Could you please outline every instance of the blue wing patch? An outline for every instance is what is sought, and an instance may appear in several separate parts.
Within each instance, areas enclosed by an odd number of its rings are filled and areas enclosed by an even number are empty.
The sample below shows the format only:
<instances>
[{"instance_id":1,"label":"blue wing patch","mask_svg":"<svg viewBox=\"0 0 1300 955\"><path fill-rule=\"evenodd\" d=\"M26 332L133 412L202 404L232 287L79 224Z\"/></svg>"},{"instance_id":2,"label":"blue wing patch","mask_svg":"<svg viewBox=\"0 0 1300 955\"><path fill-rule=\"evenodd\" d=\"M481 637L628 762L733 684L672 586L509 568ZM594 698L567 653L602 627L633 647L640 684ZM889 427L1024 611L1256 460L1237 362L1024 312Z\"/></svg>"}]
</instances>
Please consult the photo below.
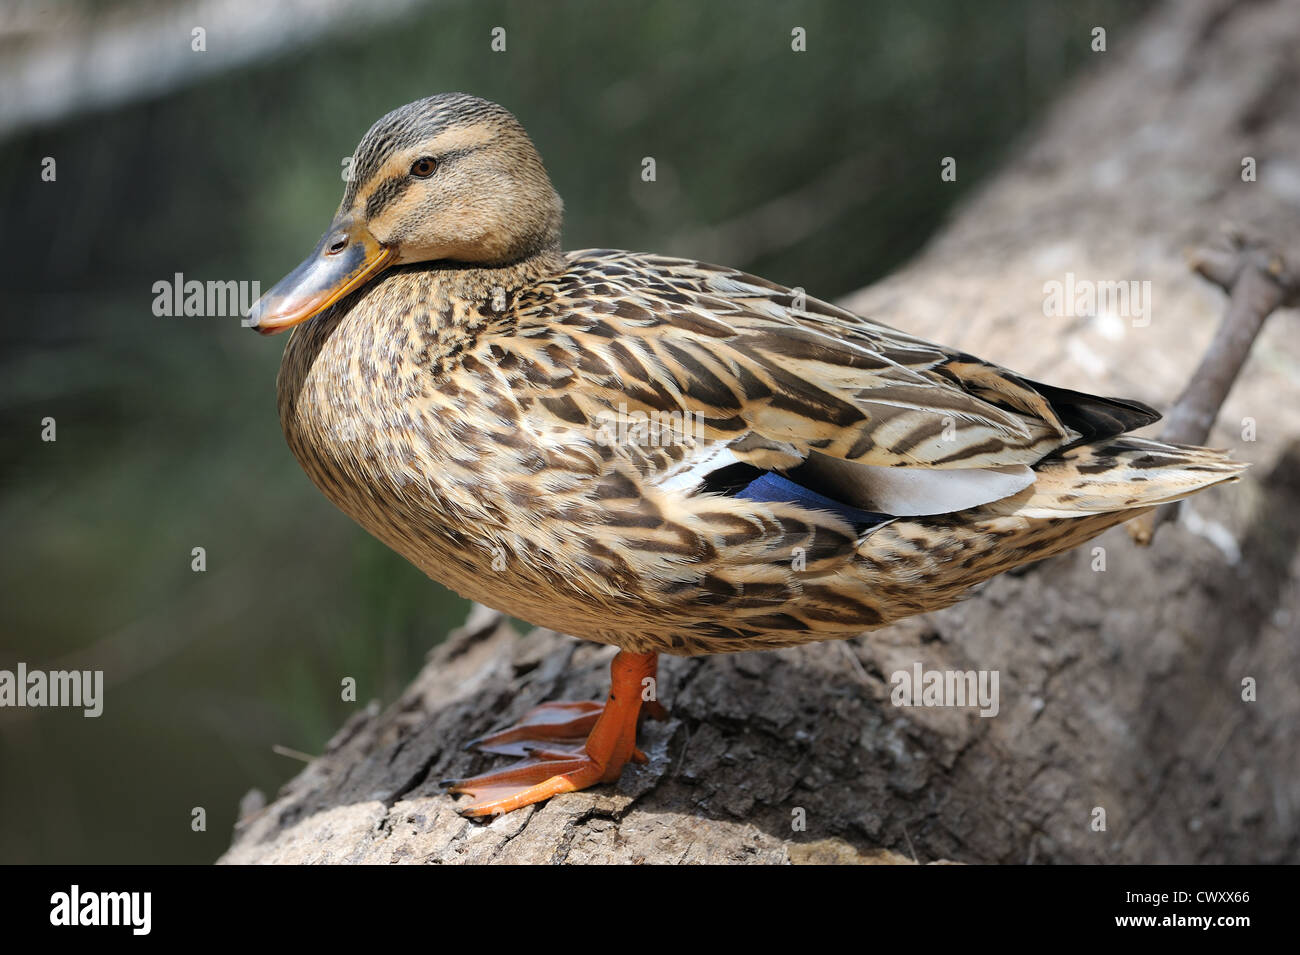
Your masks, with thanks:
<instances>
[{"instance_id":1,"label":"blue wing patch","mask_svg":"<svg viewBox=\"0 0 1300 955\"><path fill-rule=\"evenodd\" d=\"M854 526L859 531L886 523L893 519L891 515L872 512L850 506L804 487L774 472L766 472L736 492L736 497L769 503L790 503L812 509L833 513Z\"/></svg>"}]
</instances>

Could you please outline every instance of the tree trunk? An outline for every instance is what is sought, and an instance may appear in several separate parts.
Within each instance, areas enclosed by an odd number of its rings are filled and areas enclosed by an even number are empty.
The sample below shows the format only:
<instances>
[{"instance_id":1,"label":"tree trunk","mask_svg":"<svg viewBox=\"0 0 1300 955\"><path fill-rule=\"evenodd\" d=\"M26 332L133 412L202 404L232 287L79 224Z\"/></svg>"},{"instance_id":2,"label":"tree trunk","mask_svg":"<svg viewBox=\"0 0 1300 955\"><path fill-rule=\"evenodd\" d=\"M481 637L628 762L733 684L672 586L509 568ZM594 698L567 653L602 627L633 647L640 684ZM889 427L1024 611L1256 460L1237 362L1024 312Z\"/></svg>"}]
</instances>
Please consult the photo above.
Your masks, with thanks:
<instances>
[{"instance_id":1,"label":"tree trunk","mask_svg":"<svg viewBox=\"0 0 1300 955\"><path fill-rule=\"evenodd\" d=\"M1270 319L1209 440L1255 465L1242 483L1201 494L1143 550L1119 527L1083 549L999 578L956 607L848 641L775 652L661 661L660 695L672 715L642 730L648 765L628 767L621 780L482 823L461 819L437 780L481 771L503 760L462 752L460 742L512 721L543 700L603 698L613 650L541 630L519 638L498 616L481 608L443 645L397 703L357 715L271 805L244 816L224 862L1245 862L1299 862L1296 818L1300 817L1300 659L1297 543L1300 538L1300 343L1293 311ZM1182 389L1218 322L1227 297L1187 270L1182 250L1209 241L1225 219L1261 234L1292 263L1300 262L1300 6L1197 0L1167 5L1129 36L1110 35L1093 71L914 263L847 302L860 313L1010 366L1038 380L1167 406ZM1000 711L891 706L891 675L920 663L928 670L995 670L999 675ZM1073 316L1045 315L1045 283L1066 281L1150 281L1149 305ZM1254 158L1257 181L1242 181L1246 158Z\"/></svg>"}]
</instances>

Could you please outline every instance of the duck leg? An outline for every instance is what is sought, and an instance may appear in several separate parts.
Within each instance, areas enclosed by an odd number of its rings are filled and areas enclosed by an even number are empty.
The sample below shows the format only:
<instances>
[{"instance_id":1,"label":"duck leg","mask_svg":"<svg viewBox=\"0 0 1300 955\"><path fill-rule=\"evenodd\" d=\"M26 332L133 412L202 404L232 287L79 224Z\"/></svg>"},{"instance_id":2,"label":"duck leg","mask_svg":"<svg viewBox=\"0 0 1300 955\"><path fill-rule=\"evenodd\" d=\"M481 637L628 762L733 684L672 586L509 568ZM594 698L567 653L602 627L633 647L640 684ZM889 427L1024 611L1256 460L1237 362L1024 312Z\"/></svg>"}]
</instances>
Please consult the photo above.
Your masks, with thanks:
<instances>
[{"instance_id":1,"label":"duck leg","mask_svg":"<svg viewBox=\"0 0 1300 955\"><path fill-rule=\"evenodd\" d=\"M643 701L644 680L657 676L657 653L637 654L621 651L611 663L611 689L605 702L547 703L534 708L516 725L474 740L468 745L481 751L525 757L508 767L469 778L443 781L450 792L470 794L475 800L460 810L462 815L476 817L502 814L562 793L576 791L598 783L616 781L629 760L643 764L647 757L635 746L638 721L643 705L647 714L661 720L667 714L657 701Z\"/></svg>"}]
</instances>

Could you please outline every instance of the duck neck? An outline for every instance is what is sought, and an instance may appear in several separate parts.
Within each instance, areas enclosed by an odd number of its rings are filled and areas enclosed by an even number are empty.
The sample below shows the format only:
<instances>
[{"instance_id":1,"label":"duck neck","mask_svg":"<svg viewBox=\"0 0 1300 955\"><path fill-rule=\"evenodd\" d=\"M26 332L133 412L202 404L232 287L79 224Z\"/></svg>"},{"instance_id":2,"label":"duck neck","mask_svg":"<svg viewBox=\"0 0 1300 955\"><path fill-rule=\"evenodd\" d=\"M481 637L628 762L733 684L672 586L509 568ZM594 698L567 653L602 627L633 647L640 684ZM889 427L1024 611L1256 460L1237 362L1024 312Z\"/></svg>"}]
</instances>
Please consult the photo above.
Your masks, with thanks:
<instances>
[{"instance_id":1,"label":"duck neck","mask_svg":"<svg viewBox=\"0 0 1300 955\"><path fill-rule=\"evenodd\" d=\"M471 263L441 262L412 267L420 272L435 300L455 306L466 306L485 315L500 314L507 310L515 294L541 280L561 273L565 267L565 259L557 243L515 261L505 264L488 266Z\"/></svg>"},{"instance_id":2,"label":"duck neck","mask_svg":"<svg viewBox=\"0 0 1300 955\"><path fill-rule=\"evenodd\" d=\"M278 381L280 418L288 444L312 480L339 507L401 553L407 552L384 515L400 507L419 506L448 520L485 522L492 518L465 489L482 477L464 466L465 447L481 444L474 431L479 421L493 421L492 408L501 398L495 376L464 371L475 359L475 342L496 330L509 335L519 297L538 282L564 271L564 259L557 249L500 267L422 265L397 267L366 288L295 329L285 351ZM423 512L409 515L410 527L429 517Z\"/></svg>"},{"instance_id":3,"label":"duck neck","mask_svg":"<svg viewBox=\"0 0 1300 955\"><path fill-rule=\"evenodd\" d=\"M369 286L295 329L286 347L278 382L282 417L287 428L304 392L326 404L328 389L312 388L312 383L347 381L357 367L371 384L367 391L439 387L479 335L494 328L506 331L512 323L518 295L536 283L563 272L566 259L557 244L507 265L489 266L449 263L422 263L394 268ZM360 398L360 388L350 396Z\"/></svg>"}]
</instances>

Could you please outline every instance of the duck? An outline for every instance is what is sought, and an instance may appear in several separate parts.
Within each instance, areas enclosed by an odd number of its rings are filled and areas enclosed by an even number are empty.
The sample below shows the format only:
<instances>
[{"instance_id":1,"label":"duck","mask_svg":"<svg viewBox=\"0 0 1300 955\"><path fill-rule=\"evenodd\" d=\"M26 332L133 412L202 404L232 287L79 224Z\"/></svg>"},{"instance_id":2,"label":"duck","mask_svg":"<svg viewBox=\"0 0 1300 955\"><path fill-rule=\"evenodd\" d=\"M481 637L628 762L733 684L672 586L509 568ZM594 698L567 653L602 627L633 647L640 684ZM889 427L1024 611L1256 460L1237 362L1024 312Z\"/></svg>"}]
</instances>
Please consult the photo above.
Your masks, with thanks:
<instances>
[{"instance_id":1,"label":"duck","mask_svg":"<svg viewBox=\"0 0 1300 955\"><path fill-rule=\"evenodd\" d=\"M1039 382L737 269L658 254L561 248L563 204L526 129L507 108L466 93L443 93L402 106L379 119L360 140L335 218L308 257L256 303L244 323L267 335L290 330L277 379L278 413L288 447L312 482L339 510L434 580L479 603L542 627L616 648L606 700L545 702L515 724L471 742L479 752L515 757L507 766L444 783L466 817L491 817L619 778L628 763L646 760L637 743L639 721L667 714L657 691L658 656L768 650L860 636L904 618L951 606L992 576L1066 551L1154 507L1236 479L1244 467L1222 451L1162 443L1129 433L1160 418L1139 401L1095 396Z\"/></svg>"}]
</instances>

